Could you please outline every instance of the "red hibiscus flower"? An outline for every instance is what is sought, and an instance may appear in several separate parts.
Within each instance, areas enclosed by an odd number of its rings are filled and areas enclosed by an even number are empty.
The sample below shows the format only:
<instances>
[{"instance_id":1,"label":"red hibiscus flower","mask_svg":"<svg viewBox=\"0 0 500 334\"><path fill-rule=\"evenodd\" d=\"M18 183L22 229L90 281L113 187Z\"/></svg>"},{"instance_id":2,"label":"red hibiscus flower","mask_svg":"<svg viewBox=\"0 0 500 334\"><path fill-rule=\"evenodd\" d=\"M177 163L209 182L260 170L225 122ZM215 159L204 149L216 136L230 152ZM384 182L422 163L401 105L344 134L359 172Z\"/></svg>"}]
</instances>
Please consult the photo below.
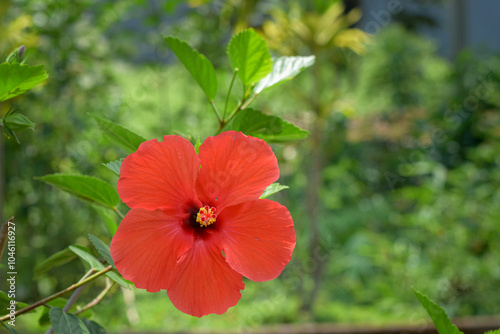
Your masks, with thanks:
<instances>
[{"instance_id":1,"label":"red hibiscus flower","mask_svg":"<svg viewBox=\"0 0 500 334\"><path fill-rule=\"evenodd\" d=\"M296 241L292 218L285 207L274 201L259 198L267 186L278 179L279 171L276 158L270 147L262 140L238 132L230 131L208 139L200 146L198 156L193 146L184 138L175 135L165 136L161 143L154 139L143 143L136 152L124 159L118 184L118 191L121 198L131 209L121 223L111 243L111 255L119 272L138 287L151 292L166 290L171 302L181 311L199 317L212 313L222 314L237 303L241 296L240 290L244 289L243 275L254 281L266 281L276 278L290 260Z\"/></svg>"}]
</instances>

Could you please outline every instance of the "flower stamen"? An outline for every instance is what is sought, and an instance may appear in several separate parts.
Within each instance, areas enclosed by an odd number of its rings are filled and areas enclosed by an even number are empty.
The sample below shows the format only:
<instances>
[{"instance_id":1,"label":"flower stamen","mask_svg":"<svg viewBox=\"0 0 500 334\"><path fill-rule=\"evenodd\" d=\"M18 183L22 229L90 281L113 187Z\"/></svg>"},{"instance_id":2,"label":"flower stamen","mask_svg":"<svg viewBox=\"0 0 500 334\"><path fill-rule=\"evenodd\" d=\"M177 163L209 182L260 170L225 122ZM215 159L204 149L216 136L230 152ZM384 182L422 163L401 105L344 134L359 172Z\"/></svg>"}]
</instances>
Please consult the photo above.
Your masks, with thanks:
<instances>
[{"instance_id":1,"label":"flower stamen","mask_svg":"<svg viewBox=\"0 0 500 334\"><path fill-rule=\"evenodd\" d=\"M215 207L210 207L207 205L205 206L200 208L198 214L197 212L196 220L200 225L200 227L206 227L216 222L216 217L217 217L215 213L216 209Z\"/></svg>"}]
</instances>

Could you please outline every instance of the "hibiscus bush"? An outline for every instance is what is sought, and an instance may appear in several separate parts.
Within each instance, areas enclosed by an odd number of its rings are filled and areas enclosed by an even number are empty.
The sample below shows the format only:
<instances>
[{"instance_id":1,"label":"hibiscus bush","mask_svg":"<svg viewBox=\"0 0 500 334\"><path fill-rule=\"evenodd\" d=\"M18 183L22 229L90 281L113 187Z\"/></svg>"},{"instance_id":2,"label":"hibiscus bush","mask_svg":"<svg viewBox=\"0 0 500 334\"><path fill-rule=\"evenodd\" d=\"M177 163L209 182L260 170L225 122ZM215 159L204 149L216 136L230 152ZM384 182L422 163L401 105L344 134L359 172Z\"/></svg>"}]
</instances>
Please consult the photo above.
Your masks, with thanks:
<instances>
[{"instance_id":1,"label":"hibiscus bush","mask_svg":"<svg viewBox=\"0 0 500 334\"><path fill-rule=\"evenodd\" d=\"M48 315L54 333L77 333L104 332L102 326L84 317L84 312L100 302L115 284L127 290L133 286L152 292L165 290L175 307L188 314L199 317L213 313L222 314L237 303L244 288L242 275L256 282L275 279L291 259L296 239L293 220L287 208L266 198L288 187L275 183L280 176L276 157L268 143L299 140L307 137L307 132L280 118L249 108L250 103L262 92L291 78L314 63L314 57L284 57L272 59L264 40L252 28L236 34L229 43L227 51L233 74L221 112L215 101L218 88L216 71L210 61L182 40L169 36L164 40L204 92L217 120L218 125L209 138L187 138L177 135L165 135L161 141L145 138L103 117L93 115L96 123L110 139L131 153L118 161L102 162L119 177L117 187L94 176L58 173L37 178L91 204L115 212L121 219L120 225L105 218L105 226L113 239L109 246L97 236L88 234L95 249L70 244L38 265L37 272L46 272L69 261L72 257L80 257L89 269L79 281L65 289L30 305L17 304L14 294L5 294L7 304L13 304L12 311L1 319L14 334L15 318L40 307L48 307L40 320L40 324L49 324L41 319ZM6 77L0 92L3 99L11 98L35 86L48 76L40 67L13 66L10 62L1 65ZM105 288L88 304L76 307L78 298L86 286L98 279L106 279ZM31 126L26 117L16 118L9 112L2 121L5 133L14 136L22 121ZM237 77L243 94L235 105L229 99ZM21 58L22 47L11 59ZM71 292L70 298L64 301L60 297ZM14 218L5 224L14 226Z\"/></svg>"}]
</instances>

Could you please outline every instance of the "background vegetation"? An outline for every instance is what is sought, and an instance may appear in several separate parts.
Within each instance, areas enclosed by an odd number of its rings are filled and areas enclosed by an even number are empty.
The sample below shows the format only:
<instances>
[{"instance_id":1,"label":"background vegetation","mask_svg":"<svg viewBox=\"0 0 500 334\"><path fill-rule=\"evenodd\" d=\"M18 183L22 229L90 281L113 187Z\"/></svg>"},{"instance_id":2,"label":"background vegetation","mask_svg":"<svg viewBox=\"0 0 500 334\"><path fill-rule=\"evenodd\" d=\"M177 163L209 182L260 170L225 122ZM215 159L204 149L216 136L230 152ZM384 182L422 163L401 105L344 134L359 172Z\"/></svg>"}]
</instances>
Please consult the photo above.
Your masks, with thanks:
<instances>
[{"instance_id":1,"label":"background vegetation","mask_svg":"<svg viewBox=\"0 0 500 334\"><path fill-rule=\"evenodd\" d=\"M499 108L500 58L463 50L453 63L440 57L433 42L414 33L413 24L391 24L372 37L353 27L363 13L345 8L340 1L150 1L128 0L117 2L81 0L11 0L0 4L0 52L3 57L21 44L25 44L30 65L44 64L51 78L42 86L12 103L37 123L36 130L20 133L21 144L2 138L0 161L3 167L0 209L2 222L14 214L18 227L18 293L23 301L35 301L66 286L80 278L83 266L77 259L40 276L35 265L54 253L74 243L88 246L87 233L110 241L102 220L110 219L103 212L33 178L54 172L79 172L116 182L116 177L100 162L117 160L127 154L104 138L91 115L103 115L150 139L172 133L205 139L217 125L202 93L163 42L161 35L174 34L186 40L216 64L223 79L219 87L228 87L231 77L224 47L233 33L252 25L266 38L275 55L316 55L316 64L289 83L276 87L272 95L262 94L254 103L264 111L271 111L311 132L310 138L292 145L273 145L281 170L280 182L291 188L273 196L290 209L296 225L297 246L291 263L277 280L255 284L248 281L240 303L224 315L193 318L174 309L164 292L152 294L137 290L132 295L115 288L110 297L94 308L94 319L110 330L205 330L254 328L262 325L313 321L318 322L407 323L426 319L410 287L414 286L441 304L451 316L492 315L500 313L497 292L500 285L500 190L500 117ZM19 324L38 331L39 313L18 318ZM11 106L0 105L2 115Z\"/></svg>"}]
</instances>

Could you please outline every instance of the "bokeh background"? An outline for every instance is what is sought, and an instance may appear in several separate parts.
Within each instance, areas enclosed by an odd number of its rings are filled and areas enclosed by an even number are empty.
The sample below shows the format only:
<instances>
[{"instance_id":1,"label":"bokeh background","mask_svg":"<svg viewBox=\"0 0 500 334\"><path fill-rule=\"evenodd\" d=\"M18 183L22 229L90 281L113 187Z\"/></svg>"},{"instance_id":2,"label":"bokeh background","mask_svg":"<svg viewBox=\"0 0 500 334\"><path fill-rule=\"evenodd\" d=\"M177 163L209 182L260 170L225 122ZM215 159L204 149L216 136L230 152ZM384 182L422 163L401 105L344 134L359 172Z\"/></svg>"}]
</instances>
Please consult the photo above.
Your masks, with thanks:
<instances>
[{"instance_id":1,"label":"bokeh background","mask_svg":"<svg viewBox=\"0 0 500 334\"><path fill-rule=\"evenodd\" d=\"M94 310L93 318L111 332L230 330L242 332L284 323L333 322L368 325L422 322L426 318L410 286L432 297L453 317L500 315L500 102L499 13L500 3L493 0L398 1L254 0L120 0L3 0L0 4L0 54L4 57L21 44L26 45L29 65L43 64L51 77L45 84L12 102L37 124L36 130L19 133L21 143L0 139L0 216L3 222L14 215L17 223L17 288L20 301L32 302L57 291L80 279L85 269L77 259L34 278L34 268L40 261L74 243L89 246L88 233L110 241L104 222L115 218L33 178L57 172L90 174L116 183L116 178L102 163L122 158L127 154L107 140L89 115L105 116L150 139L172 133L194 138L212 135L217 124L202 92L163 41L162 35L175 35L189 42L218 67L220 91L226 90L232 77L225 49L232 34L251 26L266 39L273 55L316 55L316 64L291 81L261 95L252 106L284 118L312 132L308 139L288 145L273 145L281 170L280 182L291 188L273 196L292 211L298 239L292 260L278 280L262 283L247 282L241 301L222 316L212 315L197 320L174 309L164 292L152 294L139 290L126 293L117 288ZM40 331L37 313L19 317L16 323L27 330ZM88 301L103 286L88 287ZM11 105L3 104L0 111L3 115ZM240 92L235 90L232 104Z\"/></svg>"}]
</instances>

